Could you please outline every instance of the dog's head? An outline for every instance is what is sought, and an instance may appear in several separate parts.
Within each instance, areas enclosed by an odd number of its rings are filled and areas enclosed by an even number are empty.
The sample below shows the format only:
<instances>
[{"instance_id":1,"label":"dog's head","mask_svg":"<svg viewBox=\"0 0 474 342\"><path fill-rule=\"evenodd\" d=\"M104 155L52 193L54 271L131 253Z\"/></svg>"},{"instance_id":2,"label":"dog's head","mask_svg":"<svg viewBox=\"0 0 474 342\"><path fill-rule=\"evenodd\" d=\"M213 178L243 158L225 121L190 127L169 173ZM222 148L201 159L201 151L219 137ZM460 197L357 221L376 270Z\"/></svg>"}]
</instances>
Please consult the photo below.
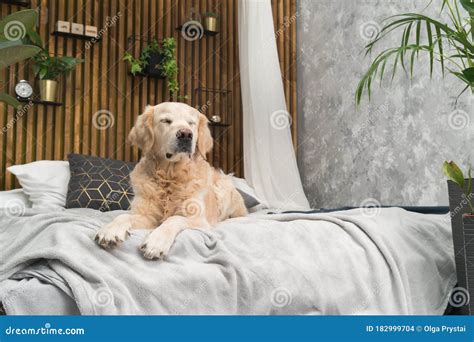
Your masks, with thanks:
<instances>
[{"instance_id":1,"label":"dog's head","mask_svg":"<svg viewBox=\"0 0 474 342\"><path fill-rule=\"evenodd\" d=\"M206 116L195 109L183 103L163 103L156 106L147 106L143 114L139 115L136 122L129 135L129 141L134 145L141 149L146 154L152 154L156 157L171 162L178 162L184 157L188 157L196 154L200 154L204 157L212 149L213 143Z\"/></svg>"}]
</instances>

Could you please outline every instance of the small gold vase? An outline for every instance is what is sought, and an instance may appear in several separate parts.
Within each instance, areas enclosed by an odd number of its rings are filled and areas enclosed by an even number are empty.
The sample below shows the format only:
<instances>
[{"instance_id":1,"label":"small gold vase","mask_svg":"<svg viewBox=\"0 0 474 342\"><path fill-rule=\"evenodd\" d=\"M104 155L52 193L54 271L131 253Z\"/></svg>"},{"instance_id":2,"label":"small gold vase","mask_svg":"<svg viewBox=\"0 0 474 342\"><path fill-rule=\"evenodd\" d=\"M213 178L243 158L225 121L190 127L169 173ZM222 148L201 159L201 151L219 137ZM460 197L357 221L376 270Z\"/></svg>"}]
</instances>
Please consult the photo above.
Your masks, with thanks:
<instances>
[{"instance_id":1,"label":"small gold vase","mask_svg":"<svg viewBox=\"0 0 474 342\"><path fill-rule=\"evenodd\" d=\"M57 86L58 82L55 80L41 80L39 81L40 91L40 98L42 101L55 102L57 101Z\"/></svg>"},{"instance_id":2,"label":"small gold vase","mask_svg":"<svg viewBox=\"0 0 474 342\"><path fill-rule=\"evenodd\" d=\"M218 22L216 17L215 17L208 16L204 18L204 27L206 31L213 32L217 32L218 30Z\"/></svg>"}]
</instances>

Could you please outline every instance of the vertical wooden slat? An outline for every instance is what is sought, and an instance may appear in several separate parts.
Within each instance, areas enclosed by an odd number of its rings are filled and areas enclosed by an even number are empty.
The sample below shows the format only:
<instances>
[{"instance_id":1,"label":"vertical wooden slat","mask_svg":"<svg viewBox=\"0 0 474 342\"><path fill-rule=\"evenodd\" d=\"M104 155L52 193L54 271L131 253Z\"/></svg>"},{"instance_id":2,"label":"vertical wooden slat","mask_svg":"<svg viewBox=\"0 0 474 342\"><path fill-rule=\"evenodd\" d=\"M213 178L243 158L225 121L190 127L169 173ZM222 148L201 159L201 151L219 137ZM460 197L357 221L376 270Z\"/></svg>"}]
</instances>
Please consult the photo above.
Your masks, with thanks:
<instances>
[{"instance_id":1,"label":"vertical wooden slat","mask_svg":"<svg viewBox=\"0 0 474 342\"><path fill-rule=\"evenodd\" d=\"M149 10L149 0L141 0L141 13L140 17L141 37L141 50L143 50L149 43L153 35L149 28L148 18L147 14ZM148 104L150 104L147 99L148 95L147 93L149 85L149 78L145 77L140 77L140 84L139 93L140 99L139 112L141 113Z\"/></svg>"},{"instance_id":2,"label":"vertical wooden slat","mask_svg":"<svg viewBox=\"0 0 474 342\"><path fill-rule=\"evenodd\" d=\"M140 38L142 36L141 25L141 0L134 0L134 14L132 19L134 22L134 35L140 39L134 43L133 48L133 54L138 57L142 48L142 42ZM140 85L142 81L142 77L134 77L133 82L133 90L132 94L133 104L133 109L132 113L133 117L133 122L135 122L136 118L141 112L142 108L140 108L140 98L139 100L140 92L139 94ZM139 155L137 148L133 148L133 152L132 156L133 160L137 160Z\"/></svg>"},{"instance_id":3,"label":"vertical wooden slat","mask_svg":"<svg viewBox=\"0 0 474 342\"><path fill-rule=\"evenodd\" d=\"M107 74L108 78L108 105L107 107L113 118L113 124L106 130L107 136L107 149L106 156L112 158L117 159L116 153L117 149L117 130L118 122L122 119L118 116L117 103L117 99L120 95L120 84L118 83L119 65L119 61L116 48L118 36L117 33L118 32L117 28L112 26L110 27L107 26L109 21L117 12L117 1L115 0L110 1L109 10L104 21L104 27L109 27L108 28L108 36L110 37L109 44L109 62Z\"/></svg>"},{"instance_id":4,"label":"vertical wooden slat","mask_svg":"<svg viewBox=\"0 0 474 342\"><path fill-rule=\"evenodd\" d=\"M86 154L91 154L91 128L92 124L91 111L91 105L92 87L91 85L92 79L91 75L93 71L91 62L93 59L93 50L96 49L95 44L87 44L83 50L83 57L85 61L83 71L82 98L82 103L83 113L82 122L81 153ZM84 21L85 25L95 25L95 24L91 15L92 11L92 2L87 0L86 0L84 8Z\"/></svg>"},{"instance_id":5,"label":"vertical wooden slat","mask_svg":"<svg viewBox=\"0 0 474 342\"><path fill-rule=\"evenodd\" d=\"M126 26L124 22L126 11L126 1L121 0L116 14L118 22L116 24L118 33L117 44L116 44L118 72L118 85L120 92L117 97L117 135L116 139L117 149L116 153L117 159L124 160L125 143L126 117L125 111L127 100L127 91L126 78L127 66L122 60L126 47Z\"/></svg>"},{"instance_id":6,"label":"vertical wooden slat","mask_svg":"<svg viewBox=\"0 0 474 342\"><path fill-rule=\"evenodd\" d=\"M46 128L44 152L44 158L48 160L54 160L54 142L55 118L57 107L47 108L46 115ZM51 23L50 17L52 18L56 17L56 6L54 6L54 0L46 0L46 8L41 8L42 15L40 21L39 25L45 25L48 29L48 38L46 44L47 49L50 54L54 56L55 45L55 41L53 36L49 35L53 28L54 24Z\"/></svg>"},{"instance_id":7,"label":"vertical wooden slat","mask_svg":"<svg viewBox=\"0 0 474 342\"><path fill-rule=\"evenodd\" d=\"M14 110L10 107L6 107L6 114L7 118L6 123L8 125L6 128L6 145L7 147L5 155L5 169L12 165L12 158L14 154L15 149L14 138L14 131L13 127L14 117ZM15 81L15 68L18 66L11 66L7 68L7 73L8 81L5 88L7 92L12 93L14 81ZM5 175L5 185L7 189L12 188L13 184L13 178L10 172ZM6 14L9 14L16 10L9 6Z\"/></svg>"},{"instance_id":8,"label":"vertical wooden slat","mask_svg":"<svg viewBox=\"0 0 474 342\"><path fill-rule=\"evenodd\" d=\"M125 112L125 128L124 141L127 135L131 128L133 124L134 117L133 113L132 90L133 84L133 80L128 74L129 68L126 64L122 62L124 65L126 91ZM126 1L126 10L124 14L124 18L126 29L126 39L134 34L134 22L128 18L132 18L134 5L133 1ZM131 150L130 146L126 144L124 156L125 160L132 160ZM125 43L126 48L130 48L127 41ZM128 51L131 52L132 48Z\"/></svg>"},{"instance_id":9,"label":"vertical wooden slat","mask_svg":"<svg viewBox=\"0 0 474 342\"><path fill-rule=\"evenodd\" d=\"M75 76L73 72L70 76L64 77L62 90L67 89L65 97L63 95L64 101L63 111L64 121L64 149L61 159L65 158L67 153L73 151L74 127L74 109L73 111L74 82ZM74 8L75 3L65 3L60 0L60 6L65 6L65 20L72 21L75 15ZM64 46L65 46L63 55L68 56L73 56L73 46L76 42L71 39L64 39Z\"/></svg>"},{"instance_id":10,"label":"vertical wooden slat","mask_svg":"<svg viewBox=\"0 0 474 342\"><path fill-rule=\"evenodd\" d=\"M77 153L81 153L81 148L83 133L82 117L83 113L83 97L84 95L82 85L84 81L83 76L84 64L80 63L72 73L73 79L74 95L73 106L72 110L74 111L74 123L73 152ZM77 7L74 19L74 21L85 25L84 14L84 0L76 0ZM77 58L82 59L82 55L84 47L84 42L80 41L76 41L74 45L74 57Z\"/></svg>"},{"instance_id":11,"label":"vertical wooden slat","mask_svg":"<svg viewBox=\"0 0 474 342\"><path fill-rule=\"evenodd\" d=\"M157 33L158 35L157 28L157 23L155 19L156 8L157 2L153 1L148 5L150 6L148 12L148 18L147 18L149 25L150 29L150 33L149 34L151 38L156 39L157 39ZM149 85L147 90L147 94L148 104L152 104L150 105L156 104L155 91L158 80L156 79L150 79Z\"/></svg>"},{"instance_id":12,"label":"vertical wooden slat","mask_svg":"<svg viewBox=\"0 0 474 342\"><path fill-rule=\"evenodd\" d=\"M54 133L55 137L54 152L54 159L59 160L63 159L64 144L64 117L65 113L62 106L54 111L55 116L54 119ZM54 0L54 5L57 16L49 19L51 21L51 25L54 25L54 22L58 20L66 20L66 16L64 3L59 0ZM56 37L50 42L54 42L55 47L54 51L55 55L61 55L63 54L65 38L60 37ZM61 89L62 101L65 97L67 92L65 89ZM64 83L59 82L60 86Z\"/></svg>"}]
</instances>

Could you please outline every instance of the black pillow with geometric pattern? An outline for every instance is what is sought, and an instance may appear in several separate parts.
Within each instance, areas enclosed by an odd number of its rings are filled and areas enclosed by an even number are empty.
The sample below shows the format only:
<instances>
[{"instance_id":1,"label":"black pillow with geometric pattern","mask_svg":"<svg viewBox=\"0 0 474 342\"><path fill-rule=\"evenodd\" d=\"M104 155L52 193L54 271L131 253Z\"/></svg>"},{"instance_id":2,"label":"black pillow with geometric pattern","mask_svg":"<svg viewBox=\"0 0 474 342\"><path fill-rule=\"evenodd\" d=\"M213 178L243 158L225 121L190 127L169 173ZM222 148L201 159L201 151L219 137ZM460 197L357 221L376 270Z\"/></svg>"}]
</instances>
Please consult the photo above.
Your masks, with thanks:
<instances>
[{"instance_id":1,"label":"black pillow with geometric pattern","mask_svg":"<svg viewBox=\"0 0 474 342\"><path fill-rule=\"evenodd\" d=\"M136 164L132 163L109 159L91 156L75 154L69 154L68 158L71 175L68 187L66 203L66 208L88 208L102 211L125 210L129 210L133 194L129 176Z\"/></svg>"}]
</instances>

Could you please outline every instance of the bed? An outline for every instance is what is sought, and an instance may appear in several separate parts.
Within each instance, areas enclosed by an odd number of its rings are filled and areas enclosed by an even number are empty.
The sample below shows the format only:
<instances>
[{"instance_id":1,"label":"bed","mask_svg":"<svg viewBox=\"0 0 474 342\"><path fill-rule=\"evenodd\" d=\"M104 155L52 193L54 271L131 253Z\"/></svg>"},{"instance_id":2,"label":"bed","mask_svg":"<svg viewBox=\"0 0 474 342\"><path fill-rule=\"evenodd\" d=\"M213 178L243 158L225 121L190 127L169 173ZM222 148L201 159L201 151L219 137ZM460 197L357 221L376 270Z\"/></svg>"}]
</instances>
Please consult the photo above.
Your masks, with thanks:
<instances>
[{"instance_id":1,"label":"bed","mask_svg":"<svg viewBox=\"0 0 474 342\"><path fill-rule=\"evenodd\" d=\"M213 230L185 230L178 237L165 261L146 261L139 252L138 247L147 232L138 230L119 248L109 251L101 250L93 240L94 233L102 225L119 215L121 211L102 212L89 209L25 210L19 215L0 214L0 299L7 314L76 314L99 315L107 314L148 315L188 314L313 315L360 315L397 314L440 315L445 312L450 294L456 283L452 241L449 215L445 215L446 209L414 208L348 208L307 212L274 213L270 210L258 211L244 218L231 219L221 223Z\"/></svg>"}]
</instances>

